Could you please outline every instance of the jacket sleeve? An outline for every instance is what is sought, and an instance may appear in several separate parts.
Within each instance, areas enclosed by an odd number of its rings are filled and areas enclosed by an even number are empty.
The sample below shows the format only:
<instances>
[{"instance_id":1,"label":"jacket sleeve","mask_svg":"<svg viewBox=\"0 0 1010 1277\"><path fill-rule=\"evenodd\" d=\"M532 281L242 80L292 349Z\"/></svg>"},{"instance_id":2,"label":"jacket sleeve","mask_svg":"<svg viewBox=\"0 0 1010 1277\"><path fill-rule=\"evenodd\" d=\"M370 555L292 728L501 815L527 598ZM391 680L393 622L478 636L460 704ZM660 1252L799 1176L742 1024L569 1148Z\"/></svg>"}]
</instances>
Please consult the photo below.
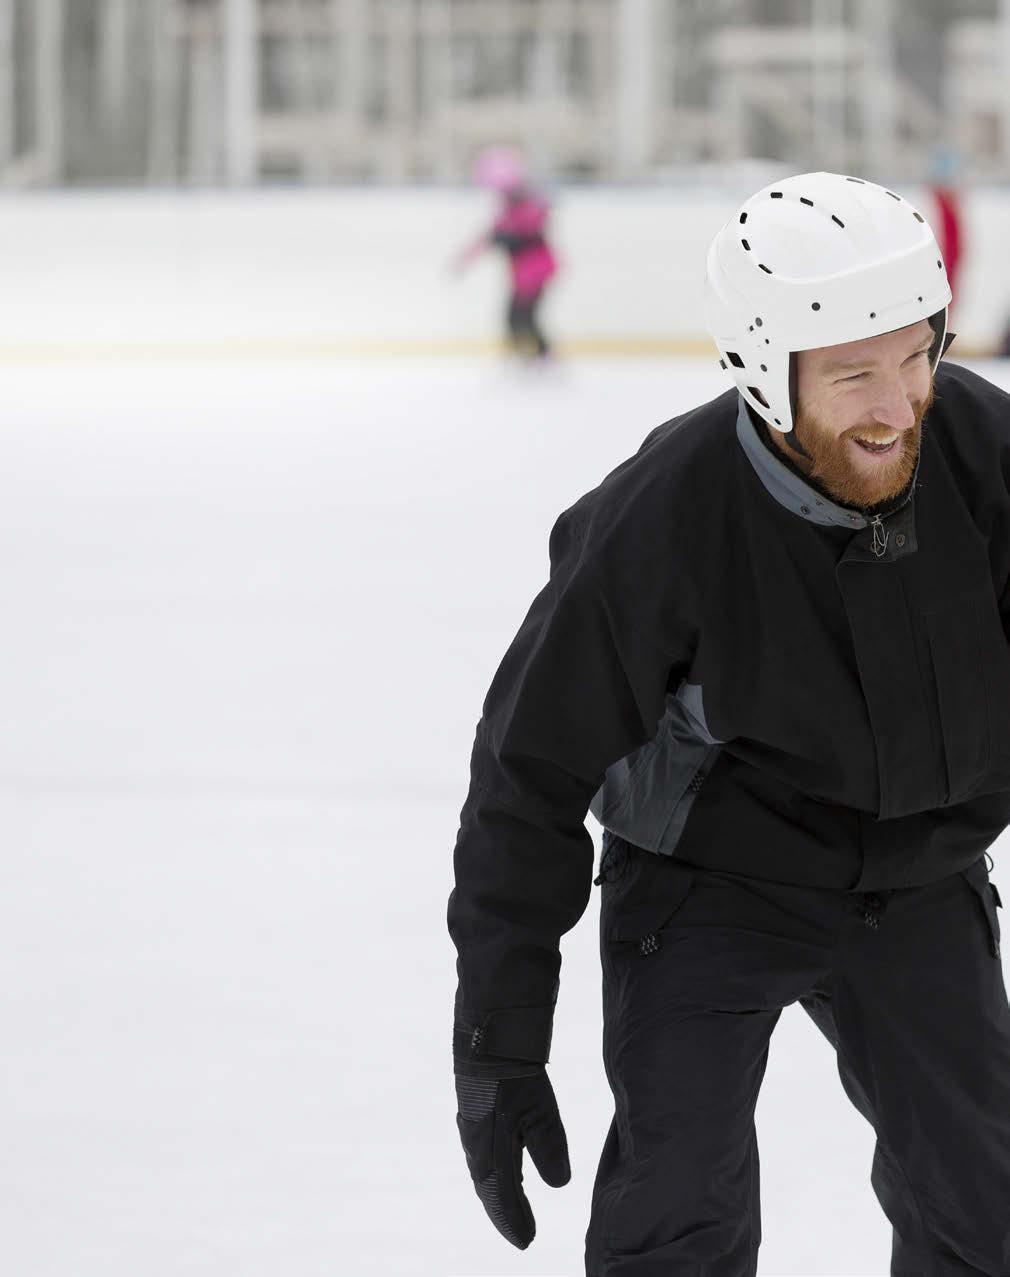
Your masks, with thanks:
<instances>
[{"instance_id":1,"label":"jacket sleeve","mask_svg":"<svg viewBox=\"0 0 1010 1277\"><path fill-rule=\"evenodd\" d=\"M457 1071L495 1072L492 1058L547 1062L560 965L559 939L584 913L591 890L594 845L584 822L591 798L602 782L606 767L655 735L676 661L665 642L645 624L634 599L609 598L591 564L576 506L557 521L550 537L551 573L500 664L487 694L472 753L470 782L454 853L455 887L449 898L447 925L458 954L454 1041Z\"/></svg>"}]
</instances>

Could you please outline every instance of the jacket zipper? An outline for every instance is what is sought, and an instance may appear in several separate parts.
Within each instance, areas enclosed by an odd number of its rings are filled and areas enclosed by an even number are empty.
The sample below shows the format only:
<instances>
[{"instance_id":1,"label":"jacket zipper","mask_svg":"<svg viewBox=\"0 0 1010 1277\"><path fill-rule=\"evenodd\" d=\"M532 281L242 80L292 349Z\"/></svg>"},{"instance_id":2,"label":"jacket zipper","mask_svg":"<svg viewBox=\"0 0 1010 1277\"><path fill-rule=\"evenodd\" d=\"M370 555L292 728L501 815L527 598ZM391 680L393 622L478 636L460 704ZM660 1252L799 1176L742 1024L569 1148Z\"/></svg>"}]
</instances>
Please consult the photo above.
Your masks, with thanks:
<instances>
[{"instance_id":1,"label":"jacket zipper","mask_svg":"<svg viewBox=\"0 0 1010 1277\"><path fill-rule=\"evenodd\" d=\"M871 520L871 525L873 532L872 552L878 558L882 557L886 551L889 535L888 531L883 527L881 515L877 514Z\"/></svg>"}]
</instances>

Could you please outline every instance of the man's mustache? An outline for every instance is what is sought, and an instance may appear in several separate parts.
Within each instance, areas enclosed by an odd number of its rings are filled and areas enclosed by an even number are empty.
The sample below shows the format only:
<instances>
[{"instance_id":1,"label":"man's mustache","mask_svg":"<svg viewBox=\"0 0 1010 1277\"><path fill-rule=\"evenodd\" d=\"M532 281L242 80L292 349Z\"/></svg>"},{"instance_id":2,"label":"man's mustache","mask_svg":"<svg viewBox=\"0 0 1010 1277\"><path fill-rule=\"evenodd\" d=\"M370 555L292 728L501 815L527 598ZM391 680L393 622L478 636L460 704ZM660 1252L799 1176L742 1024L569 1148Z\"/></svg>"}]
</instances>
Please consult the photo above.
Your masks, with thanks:
<instances>
[{"instance_id":1,"label":"man's mustache","mask_svg":"<svg viewBox=\"0 0 1010 1277\"><path fill-rule=\"evenodd\" d=\"M854 427L844 432L843 437L850 438L862 438L872 443L888 441L894 433L895 428L879 423L873 423L866 426ZM926 402L921 402L914 406L915 420L912 426L899 429L899 437L910 431L914 432L921 425L930 404Z\"/></svg>"}]
</instances>

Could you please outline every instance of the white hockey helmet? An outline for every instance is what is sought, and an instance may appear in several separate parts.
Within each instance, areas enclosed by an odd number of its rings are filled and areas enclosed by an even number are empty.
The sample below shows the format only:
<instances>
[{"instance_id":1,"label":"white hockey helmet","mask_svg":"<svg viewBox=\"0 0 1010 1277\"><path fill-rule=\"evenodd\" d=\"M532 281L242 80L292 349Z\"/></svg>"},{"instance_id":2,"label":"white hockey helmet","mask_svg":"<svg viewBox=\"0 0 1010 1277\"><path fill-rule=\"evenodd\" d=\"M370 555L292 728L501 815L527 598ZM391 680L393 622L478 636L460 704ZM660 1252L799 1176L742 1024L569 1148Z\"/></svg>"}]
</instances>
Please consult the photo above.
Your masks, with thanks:
<instances>
[{"instance_id":1,"label":"white hockey helmet","mask_svg":"<svg viewBox=\"0 0 1010 1277\"><path fill-rule=\"evenodd\" d=\"M794 352L853 341L886 333L928 319L936 335L929 359L934 370L946 347L947 308L952 296L942 257L930 226L916 209L899 195L863 179L821 171L789 177L764 188L748 199L712 240L707 256L705 321L720 353L720 361L752 408L773 428L787 434L793 429L795 401Z\"/></svg>"}]
</instances>

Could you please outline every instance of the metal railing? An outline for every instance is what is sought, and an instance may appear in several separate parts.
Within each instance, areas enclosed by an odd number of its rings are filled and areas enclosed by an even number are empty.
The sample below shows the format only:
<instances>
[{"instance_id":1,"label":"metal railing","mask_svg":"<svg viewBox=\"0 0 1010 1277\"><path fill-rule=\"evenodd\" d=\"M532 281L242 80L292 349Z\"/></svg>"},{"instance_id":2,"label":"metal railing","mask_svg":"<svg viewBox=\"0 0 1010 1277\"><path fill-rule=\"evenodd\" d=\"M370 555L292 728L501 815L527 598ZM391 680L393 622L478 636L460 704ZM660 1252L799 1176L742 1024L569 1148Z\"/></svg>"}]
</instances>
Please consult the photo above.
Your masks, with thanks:
<instances>
[{"instance_id":1,"label":"metal railing","mask_svg":"<svg viewBox=\"0 0 1010 1277\"><path fill-rule=\"evenodd\" d=\"M638 179L753 157L799 166L849 168L897 179L923 176L938 141L957 146L969 175L1010 176L1010 0L775 0L0 0L0 181L9 186L87 183L215 183L461 180L480 146L505 139L525 146L537 168L552 176Z\"/></svg>"}]
</instances>

